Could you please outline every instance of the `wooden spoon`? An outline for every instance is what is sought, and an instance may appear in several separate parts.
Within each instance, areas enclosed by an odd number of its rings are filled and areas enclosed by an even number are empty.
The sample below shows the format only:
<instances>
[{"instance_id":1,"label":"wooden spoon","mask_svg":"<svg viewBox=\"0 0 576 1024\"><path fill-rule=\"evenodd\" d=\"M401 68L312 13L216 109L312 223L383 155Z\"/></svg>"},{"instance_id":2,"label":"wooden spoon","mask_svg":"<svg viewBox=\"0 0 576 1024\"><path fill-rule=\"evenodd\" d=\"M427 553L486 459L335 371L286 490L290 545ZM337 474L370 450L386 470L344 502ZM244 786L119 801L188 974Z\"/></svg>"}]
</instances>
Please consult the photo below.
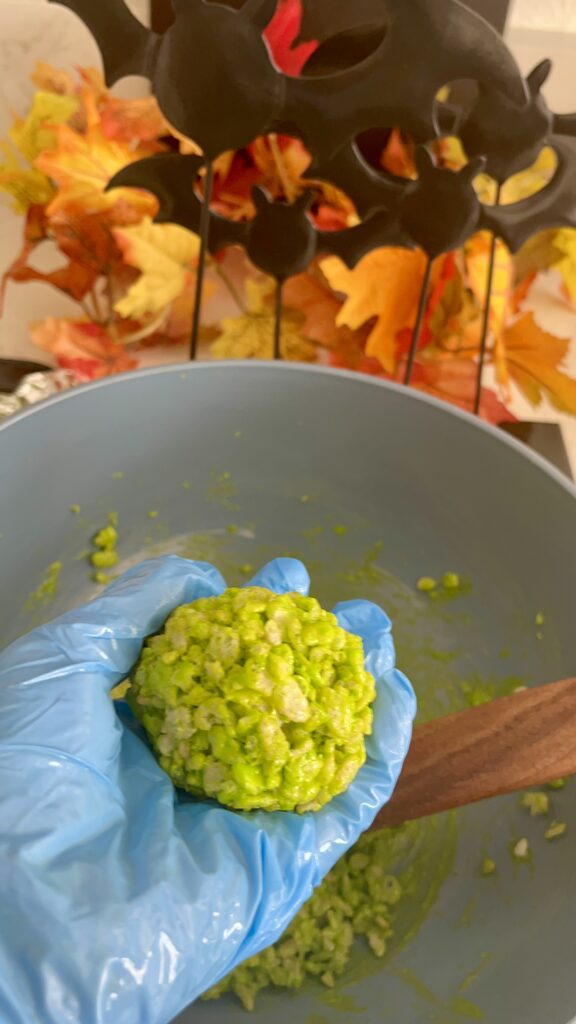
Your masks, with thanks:
<instances>
[{"instance_id":1,"label":"wooden spoon","mask_svg":"<svg viewBox=\"0 0 576 1024\"><path fill-rule=\"evenodd\" d=\"M399 782L391 800L376 818L372 830L392 826L490 798L541 785L576 773L576 679L570 679L528 690L416 727L411 747Z\"/></svg>"}]
</instances>

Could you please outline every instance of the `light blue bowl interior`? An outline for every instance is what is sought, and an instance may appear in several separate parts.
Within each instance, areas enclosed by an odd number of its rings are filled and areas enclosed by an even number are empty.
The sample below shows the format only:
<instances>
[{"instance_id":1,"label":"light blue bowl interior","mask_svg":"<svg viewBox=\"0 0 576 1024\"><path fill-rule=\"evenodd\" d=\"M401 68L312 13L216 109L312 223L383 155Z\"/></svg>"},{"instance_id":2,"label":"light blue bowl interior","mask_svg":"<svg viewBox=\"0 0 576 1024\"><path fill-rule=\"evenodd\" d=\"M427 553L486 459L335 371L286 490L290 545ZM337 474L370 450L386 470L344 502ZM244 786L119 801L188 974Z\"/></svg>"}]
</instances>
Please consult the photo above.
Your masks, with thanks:
<instances>
[{"instance_id":1,"label":"light blue bowl interior","mask_svg":"<svg viewBox=\"0 0 576 1024\"><path fill-rule=\"evenodd\" d=\"M362 594L383 603L394 617L400 664L412 677L427 716L466 703L460 684L531 685L576 674L576 493L564 479L497 432L428 399L360 377L286 365L230 364L173 368L138 374L72 392L0 427L0 629L2 645L37 622L87 599L94 591L85 555L91 536L112 511L118 512L122 566L166 550L214 560L233 583L242 577L239 567L282 554L298 554L310 565L315 593L326 603ZM555 816L574 824L561 842L546 843L542 821L530 819L516 797L488 802L460 813L454 866L433 901L434 885L451 840L451 822L442 817L425 833L439 868L423 879L385 960L377 965L362 946L335 999L314 984L297 994L274 992L261 995L253 1023L308 1024L424 1024L456 1024L475 1019L494 1024L568 1024L576 1015L576 789L552 794ZM451 569L472 583L470 594L451 603L433 603L414 588L421 575L440 576ZM232 1024L248 1019L234 1000L193 1006L180 1018L181 1024ZM63 565L57 596L49 605L30 597L55 559ZM508 845L526 835L534 852L529 867L513 863ZM488 851L500 866L496 879L480 879L477 866ZM414 927L426 898L434 904L419 928ZM401 942L402 931L414 926L409 942ZM540 632L534 622L540 611L546 623Z\"/></svg>"}]
</instances>

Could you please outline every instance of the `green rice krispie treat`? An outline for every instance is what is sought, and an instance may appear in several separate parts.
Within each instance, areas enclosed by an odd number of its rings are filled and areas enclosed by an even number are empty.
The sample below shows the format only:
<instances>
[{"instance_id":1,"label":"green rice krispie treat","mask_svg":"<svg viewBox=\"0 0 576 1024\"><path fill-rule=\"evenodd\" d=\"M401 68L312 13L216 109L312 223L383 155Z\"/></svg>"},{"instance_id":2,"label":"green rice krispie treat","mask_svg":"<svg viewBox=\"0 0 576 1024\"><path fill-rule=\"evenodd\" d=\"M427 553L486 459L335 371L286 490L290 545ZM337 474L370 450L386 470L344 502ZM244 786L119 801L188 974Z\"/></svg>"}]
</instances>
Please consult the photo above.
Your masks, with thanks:
<instances>
[{"instance_id":1,"label":"green rice krispie treat","mask_svg":"<svg viewBox=\"0 0 576 1024\"><path fill-rule=\"evenodd\" d=\"M160 763L176 785L196 795L210 797L231 808L245 811L258 809L306 812L317 810L348 788L366 759L365 738L371 731L375 681L365 669L362 640L340 628L335 616L322 609L317 600L297 594L278 595L262 588L230 589L218 597L202 599L174 610L160 634L148 640L133 674L128 699L147 732Z\"/></svg>"}]
</instances>

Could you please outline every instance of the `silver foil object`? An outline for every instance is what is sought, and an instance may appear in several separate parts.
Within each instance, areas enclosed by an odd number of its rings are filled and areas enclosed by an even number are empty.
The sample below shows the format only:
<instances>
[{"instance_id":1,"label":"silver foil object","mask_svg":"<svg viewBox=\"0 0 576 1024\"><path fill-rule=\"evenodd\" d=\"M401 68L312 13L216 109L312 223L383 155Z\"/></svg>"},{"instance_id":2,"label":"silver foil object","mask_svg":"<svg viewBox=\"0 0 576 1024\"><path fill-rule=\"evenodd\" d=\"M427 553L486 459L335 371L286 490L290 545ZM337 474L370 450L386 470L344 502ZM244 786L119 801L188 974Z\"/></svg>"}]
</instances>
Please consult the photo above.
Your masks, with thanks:
<instances>
[{"instance_id":1,"label":"silver foil object","mask_svg":"<svg viewBox=\"0 0 576 1024\"><path fill-rule=\"evenodd\" d=\"M0 421L27 407L51 397L61 391L66 390L85 382L85 379L73 371L62 369L58 369L44 373L35 373L25 376L13 393L0 392Z\"/></svg>"}]
</instances>

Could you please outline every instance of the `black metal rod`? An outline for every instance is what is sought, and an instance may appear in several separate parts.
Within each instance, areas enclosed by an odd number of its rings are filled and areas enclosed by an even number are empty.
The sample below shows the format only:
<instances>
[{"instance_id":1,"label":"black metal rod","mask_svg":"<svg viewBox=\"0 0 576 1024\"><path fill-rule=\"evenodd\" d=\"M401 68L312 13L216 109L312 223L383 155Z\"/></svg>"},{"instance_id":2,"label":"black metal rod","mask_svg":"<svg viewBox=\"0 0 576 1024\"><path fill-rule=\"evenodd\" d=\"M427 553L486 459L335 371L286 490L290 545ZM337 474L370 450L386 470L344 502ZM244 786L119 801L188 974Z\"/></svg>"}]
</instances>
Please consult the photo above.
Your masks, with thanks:
<instances>
[{"instance_id":1,"label":"black metal rod","mask_svg":"<svg viewBox=\"0 0 576 1024\"><path fill-rule=\"evenodd\" d=\"M493 233L491 243L487 279L486 292L480 347L474 406L474 415L480 415L484 371L487 353L488 337L490 329L490 323L491 301L493 289L497 247L497 236ZM500 206L502 184L498 182L494 206Z\"/></svg>"},{"instance_id":2,"label":"black metal rod","mask_svg":"<svg viewBox=\"0 0 576 1024\"><path fill-rule=\"evenodd\" d=\"M414 329L409 353L405 371L404 384L408 386L410 385L414 367L414 363L422 331L428 300L430 285L431 275L434 259L429 257L427 263L421 289L416 323Z\"/></svg>"},{"instance_id":3,"label":"black metal rod","mask_svg":"<svg viewBox=\"0 0 576 1024\"><path fill-rule=\"evenodd\" d=\"M282 360L281 342L282 344L282 325L283 303L283 281L278 280L276 285L275 304L274 339L274 360Z\"/></svg>"},{"instance_id":4,"label":"black metal rod","mask_svg":"<svg viewBox=\"0 0 576 1024\"><path fill-rule=\"evenodd\" d=\"M204 194L199 228L200 244L200 249L198 261L190 351L190 359L195 361L197 354L201 322L203 291L209 247L210 219L210 207L213 193L214 175L213 161L207 160L204 187Z\"/></svg>"}]
</instances>

